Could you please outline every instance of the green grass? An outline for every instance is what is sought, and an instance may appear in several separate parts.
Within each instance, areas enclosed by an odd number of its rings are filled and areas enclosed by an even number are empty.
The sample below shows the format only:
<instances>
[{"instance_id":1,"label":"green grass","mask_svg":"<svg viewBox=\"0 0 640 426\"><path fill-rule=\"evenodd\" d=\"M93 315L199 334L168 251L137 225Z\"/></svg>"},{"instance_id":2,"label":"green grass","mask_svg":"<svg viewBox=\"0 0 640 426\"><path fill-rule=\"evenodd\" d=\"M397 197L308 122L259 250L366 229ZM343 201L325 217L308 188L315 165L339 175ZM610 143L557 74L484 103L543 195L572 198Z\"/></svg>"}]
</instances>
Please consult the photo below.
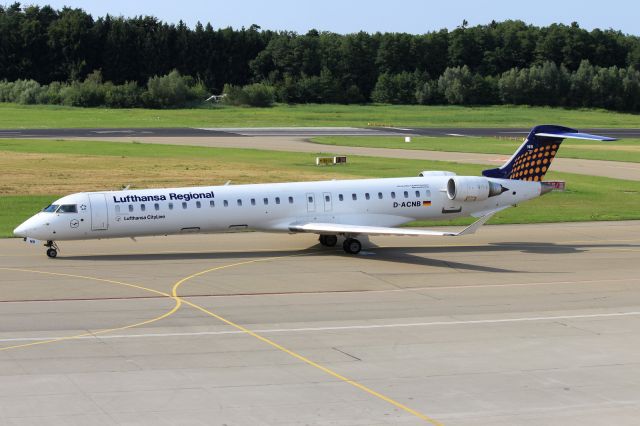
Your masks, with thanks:
<instances>
[{"instance_id":1,"label":"green grass","mask_svg":"<svg viewBox=\"0 0 640 426\"><path fill-rule=\"evenodd\" d=\"M412 142L406 144L402 136L391 137L381 136L328 136L326 137L316 137L311 140L322 145L404 149L476 153L488 153L510 155L523 143L521 138L502 139L486 137L412 137ZM565 140L558 153L558 157L600 160L635 162L640 162L640 139L626 139L613 142L594 142L570 140Z\"/></svg>"},{"instance_id":2,"label":"green grass","mask_svg":"<svg viewBox=\"0 0 640 426\"><path fill-rule=\"evenodd\" d=\"M487 166L416 160L390 159L366 157L350 157L350 163L344 166L319 168L314 165L315 154L278 152L236 149L217 149L198 147L142 144L131 144L99 142L1 140L0 153L16 152L50 154L64 154L69 157L85 155L123 158L122 167L126 167L126 158L163 158L162 164L187 163L189 158L196 160L209 159L229 164L236 168L239 161L245 165L247 172L246 181L262 182L261 175L251 175L252 168L268 164L273 170L295 172L303 181L306 174L321 172L326 179L337 177L383 177L416 176L421 170L449 170L466 175L477 175ZM516 223L640 219L640 182L550 172L549 179L567 180L568 191L563 193L553 193L498 214L490 223ZM58 196L54 194L32 196L16 195L0 195L0 236L9 236L14 227ZM38 177L39 168L48 166L39 161L33 168L34 180ZM3 174L1 184L8 182L12 177ZM135 174L144 174L146 170L135 170ZM466 223L470 220L459 220L455 224Z\"/></svg>"},{"instance_id":3,"label":"green grass","mask_svg":"<svg viewBox=\"0 0 640 426\"><path fill-rule=\"evenodd\" d=\"M531 127L537 124L553 123L576 127L640 127L640 116L600 110L550 108L546 107L506 106L476 107L441 106L341 105L278 105L271 108L224 107L170 110L83 108L55 106L29 106L0 103L0 129L45 128L92 128L189 127L334 126L365 126L370 125L429 127Z\"/></svg>"},{"instance_id":4,"label":"green grass","mask_svg":"<svg viewBox=\"0 0 640 426\"><path fill-rule=\"evenodd\" d=\"M27 196L19 195L0 195L0 237L4 237L13 236L12 231L17 226L32 215L49 204L54 199L59 195L31 195Z\"/></svg>"}]
</instances>

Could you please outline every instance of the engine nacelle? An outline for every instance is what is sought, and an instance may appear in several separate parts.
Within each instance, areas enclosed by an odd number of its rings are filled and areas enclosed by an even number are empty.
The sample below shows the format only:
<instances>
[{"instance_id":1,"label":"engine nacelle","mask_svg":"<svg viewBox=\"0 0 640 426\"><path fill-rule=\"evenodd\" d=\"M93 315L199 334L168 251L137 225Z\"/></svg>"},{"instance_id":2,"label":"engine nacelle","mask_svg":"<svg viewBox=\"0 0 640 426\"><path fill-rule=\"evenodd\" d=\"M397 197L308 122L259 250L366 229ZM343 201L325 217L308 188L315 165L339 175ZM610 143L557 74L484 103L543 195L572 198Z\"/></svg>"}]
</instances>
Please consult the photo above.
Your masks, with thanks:
<instances>
[{"instance_id":1,"label":"engine nacelle","mask_svg":"<svg viewBox=\"0 0 640 426\"><path fill-rule=\"evenodd\" d=\"M492 197L497 196L508 190L498 183L492 182L485 178L481 177L455 177L448 180L447 185L447 195L450 200L465 201L482 201Z\"/></svg>"}]
</instances>

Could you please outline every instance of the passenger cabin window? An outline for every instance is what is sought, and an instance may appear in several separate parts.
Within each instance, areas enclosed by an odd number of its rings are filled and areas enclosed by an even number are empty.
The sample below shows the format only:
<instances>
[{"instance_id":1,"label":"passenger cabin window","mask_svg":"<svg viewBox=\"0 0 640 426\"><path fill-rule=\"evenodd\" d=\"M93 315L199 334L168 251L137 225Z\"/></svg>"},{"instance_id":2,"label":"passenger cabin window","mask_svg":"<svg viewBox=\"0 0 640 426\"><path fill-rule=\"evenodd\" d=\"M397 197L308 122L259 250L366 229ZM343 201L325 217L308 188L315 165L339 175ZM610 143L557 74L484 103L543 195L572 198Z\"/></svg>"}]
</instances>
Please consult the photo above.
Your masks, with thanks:
<instances>
[{"instance_id":1,"label":"passenger cabin window","mask_svg":"<svg viewBox=\"0 0 640 426\"><path fill-rule=\"evenodd\" d=\"M366 200L370 200L370 195L369 193L365 193L365 196Z\"/></svg>"},{"instance_id":2,"label":"passenger cabin window","mask_svg":"<svg viewBox=\"0 0 640 426\"><path fill-rule=\"evenodd\" d=\"M308 198L308 202L311 203L315 202L314 201L313 196L309 196Z\"/></svg>"},{"instance_id":3,"label":"passenger cabin window","mask_svg":"<svg viewBox=\"0 0 640 426\"><path fill-rule=\"evenodd\" d=\"M431 192L430 190L426 190L426 192L425 192L427 197L431 197Z\"/></svg>"},{"instance_id":4,"label":"passenger cabin window","mask_svg":"<svg viewBox=\"0 0 640 426\"><path fill-rule=\"evenodd\" d=\"M280 198L278 197L275 198L275 203L278 204L280 204Z\"/></svg>"},{"instance_id":5,"label":"passenger cabin window","mask_svg":"<svg viewBox=\"0 0 640 426\"><path fill-rule=\"evenodd\" d=\"M77 213L77 205L61 205L57 211L57 213Z\"/></svg>"},{"instance_id":6,"label":"passenger cabin window","mask_svg":"<svg viewBox=\"0 0 640 426\"><path fill-rule=\"evenodd\" d=\"M115 208L116 213L120 213L120 205L116 205Z\"/></svg>"},{"instance_id":7,"label":"passenger cabin window","mask_svg":"<svg viewBox=\"0 0 640 426\"><path fill-rule=\"evenodd\" d=\"M154 206L155 211L159 211L160 209L160 205L157 203L155 203Z\"/></svg>"},{"instance_id":8,"label":"passenger cabin window","mask_svg":"<svg viewBox=\"0 0 640 426\"><path fill-rule=\"evenodd\" d=\"M256 201L253 197L250 201L252 206L255 206L256 205Z\"/></svg>"},{"instance_id":9,"label":"passenger cabin window","mask_svg":"<svg viewBox=\"0 0 640 426\"><path fill-rule=\"evenodd\" d=\"M141 204L140 206L140 210L144 212L146 210L146 206L145 204Z\"/></svg>"},{"instance_id":10,"label":"passenger cabin window","mask_svg":"<svg viewBox=\"0 0 640 426\"><path fill-rule=\"evenodd\" d=\"M228 207L228 202L229 201L225 200L223 202L224 207Z\"/></svg>"},{"instance_id":11,"label":"passenger cabin window","mask_svg":"<svg viewBox=\"0 0 640 426\"><path fill-rule=\"evenodd\" d=\"M187 209L187 202L182 202L182 207L183 209Z\"/></svg>"},{"instance_id":12,"label":"passenger cabin window","mask_svg":"<svg viewBox=\"0 0 640 426\"><path fill-rule=\"evenodd\" d=\"M415 193L415 195L418 199L420 196L420 191L416 190Z\"/></svg>"},{"instance_id":13,"label":"passenger cabin window","mask_svg":"<svg viewBox=\"0 0 640 426\"><path fill-rule=\"evenodd\" d=\"M128 208L129 212L133 212L134 210L134 209L133 205L128 205Z\"/></svg>"},{"instance_id":14,"label":"passenger cabin window","mask_svg":"<svg viewBox=\"0 0 640 426\"><path fill-rule=\"evenodd\" d=\"M381 199L383 199L383 195L382 192L379 192L378 194L378 198Z\"/></svg>"},{"instance_id":15,"label":"passenger cabin window","mask_svg":"<svg viewBox=\"0 0 640 426\"><path fill-rule=\"evenodd\" d=\"M293 197L289 196L288 198L289 204L293 204L294 200Z\"/></svg>"},{"instance_id":16,"label":"passenger cabin window","mask_svg":"<svg viewBox=\"0 0 640 426\"><path fill-rule=\"evenodd\" d=\"M268 198L264 198L263 201L264 205L268 205Z\"/></svg>"},{"instance_id":17,"label":"passenger cabin window","mask_svg":"<svg viewBox=\"0 0 640 426\"><path fill-rule=\"evenodd\" d=\"M240 207L242 207L242 200L240 199L237 200L237 205Z\"/></svg>"},{"instance_id":18,"label":"passenger cabin window","mask_svg":"<svg viewBox=\"0 0 640 426\"><path fill-rule=\"evenodd\" d=\"M396 196L395 192L391 192L391 198L394 199L396 198Z\"/></svg>"},{"instance_id":19,"label":"passenger cabin window","mask_svg":"<svg viewBox=\"0 0 640 426\"><path fill-rule=\"evenodd\" d=\"M408 198L409 196L408 191L404 191L404 198Z\"/></svg>"},{"instance_id":20,"label":"passenger cabin window","mask_svg":"<svg viewBox=\"0 0 640 426\"><path fill-rule=\"evenodd\" d=\"M343 201L344 199L343 194L339 194L339 201Z\"/></svg>"},{"instance_id":21,"label":"passenger cabin window","mask_svg":"<svg viewBox=\"0 0 640 426\"><path fill-rule=\"evenodd\" d=\"M172 210L174 206L173 203L169 203L168 206L169 210Z\"/></svg>"},{"instance_id":22,"label":"passenger cabin window","mask_svg":"<svg viewBox=\"0 0 640 426\"><path fill-rule=\"evenodd\" d=\"M352 195L352 200L356 201L357 200L357 196L354 192Z\"/></svg>"},{"instance_id":23,"label":"passenger cabin window","mask_svg":"<svg viewBox=\"0 0 640 426\"><path fill-rule=\"evenodd\" d=\"M210 200L210 206L211 208L215 207L215 202L214 200Z\"/></svg>"},{"instance_id":24,"label":"passenger cabin window","mask_svg":"<svg viewBox=\"0 0 640 426\"><path fill-rule=\"evenodd\" d=\"M52 204L43 209L43 212L54 212L58 209L59 205Z\"/></svg>"},{"instance_id":25,"label":"passenger cabin window","mask_svg":"<svg viewBox=\"0 0 640 426\"><path fill-rule=\"evenodd\" d=\"M200 201L197 201L196 203L196 207L198 208L202 208L200 207L202 206Z\"/></svg>"},{"instance_id":26,"label":"passenger cabin window","mask_svg":"<svg viewBox=\"0 0 640 426\"><path fill-rule=\"evenodd\" d=\"M329 195L325 195L325 200L326 202L330 202L330 197Z\"/></svg>"}]
</instances>

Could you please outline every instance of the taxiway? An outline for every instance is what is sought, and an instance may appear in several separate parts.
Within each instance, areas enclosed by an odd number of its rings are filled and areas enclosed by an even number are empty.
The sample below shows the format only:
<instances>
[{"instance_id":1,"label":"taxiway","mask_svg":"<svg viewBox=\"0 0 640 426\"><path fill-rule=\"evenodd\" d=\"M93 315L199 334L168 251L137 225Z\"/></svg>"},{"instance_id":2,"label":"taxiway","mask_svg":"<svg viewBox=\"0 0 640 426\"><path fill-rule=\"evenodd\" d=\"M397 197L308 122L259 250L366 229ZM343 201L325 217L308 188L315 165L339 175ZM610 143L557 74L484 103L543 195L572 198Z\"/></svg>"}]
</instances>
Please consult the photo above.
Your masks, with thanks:
<instances>
[{"instance_id":1,"label":"taxiway","mask_svg":"<svg viewBox=\"0 0 640 426\"><path fill-rule=\"evenodd\" d=\"M636 270L640 257L640 222L486 226L476 235L462 239L372 238L375 244L356 257L344 255L340 249L319 249L313 235L270 235L254 233L114 240L63 243L59 259L47 259L43 252L14 239L0 240L0 424L172 425L176 424L283 425L322 424L365 425L398 424L491 425L635 425L640 414L640 373L637 356L640 347L640 279Z\"/></svg>"}]
</instances>

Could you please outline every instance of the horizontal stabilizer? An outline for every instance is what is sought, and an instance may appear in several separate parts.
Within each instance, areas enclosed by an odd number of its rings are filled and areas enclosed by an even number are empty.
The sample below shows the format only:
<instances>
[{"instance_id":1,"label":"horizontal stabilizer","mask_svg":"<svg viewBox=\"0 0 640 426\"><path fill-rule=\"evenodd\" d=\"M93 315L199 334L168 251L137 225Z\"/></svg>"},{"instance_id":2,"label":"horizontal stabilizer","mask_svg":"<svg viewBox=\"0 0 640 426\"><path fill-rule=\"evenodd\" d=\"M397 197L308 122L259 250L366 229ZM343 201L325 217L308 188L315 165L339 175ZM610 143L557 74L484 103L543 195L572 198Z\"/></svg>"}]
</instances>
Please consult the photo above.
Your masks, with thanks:
<instances>
[{"instance_id":1,"label":"horizontal stabilizer","mask_svg":"<svg viewBox=\"0 0 640 426\"><path fill-rule=\"evenodd\" d=\"M346 235L352 236L359 235L375 235L398 236L456 236L469 235L474 233L492 217L496 213L504 208L489 212L473 223L459 232L443 231L428 230L404 228L380 227L331 223L309 223L292 225L288 228L292 232L301 232L321 234Z\"/></svg>"},{"instance_id":2,"label":"horizontal stabilizer","mask_svg":"<svg viewBox=\"0 0 640 426\"><path fill-rule=\"evenodd\" d=\"M499 168L489 169L482 172L483 176L494 178L533 181L539 182L543 180L564 139L574 139L609 142L617 139L609 137L583 133L571 128L553 125L541 125L534 128L518 149L507 162Z\"/></svg>"},{"instance_id":3,"label":"horizontal stabilizer","mask_svg":"<svg viewBox=\"0 0 640 426\"><path fill-rule=\"evenodd\" d=\"M609 137L589 134L585 133L570 132L566 132L548 133L542 132L540 133L535 133L535 136L554 138L563 139L568 139L591 140L608 142L612 141L616 141L618 139Z\"/></svg>"}]
</instances>

